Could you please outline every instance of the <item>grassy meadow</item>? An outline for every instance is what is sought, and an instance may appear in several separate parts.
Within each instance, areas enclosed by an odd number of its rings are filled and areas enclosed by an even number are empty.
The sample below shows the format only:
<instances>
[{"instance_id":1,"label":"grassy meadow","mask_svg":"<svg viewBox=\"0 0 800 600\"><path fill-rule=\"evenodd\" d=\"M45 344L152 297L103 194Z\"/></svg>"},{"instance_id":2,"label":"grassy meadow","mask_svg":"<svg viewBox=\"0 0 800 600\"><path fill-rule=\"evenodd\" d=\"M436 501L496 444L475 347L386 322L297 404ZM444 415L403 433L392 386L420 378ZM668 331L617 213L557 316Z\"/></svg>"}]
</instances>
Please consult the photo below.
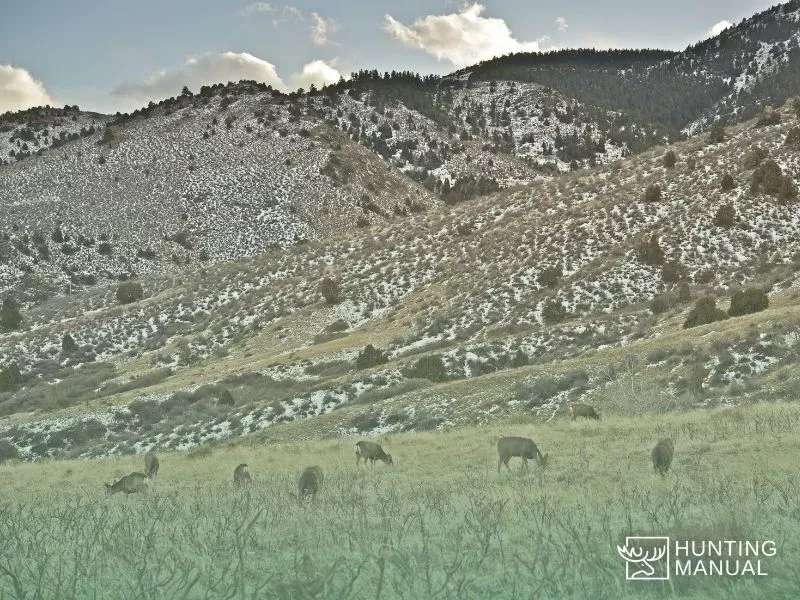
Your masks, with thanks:
<instances>
[{"instance_id":1,"label":"grassy meadow","mask_svg":"<svg viewBox=\"0 0 800 600\"><path fill-rule=\"evenodd\" d=\"M203 446L186 453L162 453L160 474L148 494L105 498L103 483L143 467L142 456L106 460L18 463L0 467L0 598L309 598L456 598L583 598L616 600L630 598L800 598L800 403L780 403L632 418L610 417L600 422L570 422L562 417L543 425L523 417L485 427L389 436L379 440L395 458L395 467L355 468L354 439L343 438L300 444L246 445L248 437L229 445ZM627 536L650 534L686 539L775 540L778 554L764 561L767 577L676 577L664 582L626 582L625 565L615 549ZM497 471L496 439L503 434L531 437L551 457L546 470L531 461L527 472L512 458L512 473ZM323 467L325 483L315 502L299 503L295 492L299 472L312 463ZM669 436L675 441L675 461L664 480L653 473L649 451L658 439ZM248 491L233 488L232 471L241 461L249 464L255 481Z\"/></svg>"}]
</instances>

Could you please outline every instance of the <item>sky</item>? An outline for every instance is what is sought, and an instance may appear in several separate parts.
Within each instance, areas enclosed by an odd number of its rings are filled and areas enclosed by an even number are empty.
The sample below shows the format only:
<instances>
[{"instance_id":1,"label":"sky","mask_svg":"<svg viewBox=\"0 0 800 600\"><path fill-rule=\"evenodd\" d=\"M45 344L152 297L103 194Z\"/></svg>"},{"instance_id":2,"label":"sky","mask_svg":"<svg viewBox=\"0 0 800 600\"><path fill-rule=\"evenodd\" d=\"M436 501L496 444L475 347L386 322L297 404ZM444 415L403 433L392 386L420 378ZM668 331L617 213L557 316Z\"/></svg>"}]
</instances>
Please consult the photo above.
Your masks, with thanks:
<instances>
[{"instance_id":1,"label":"sky","mask_svg":"<svg viewBox=\"0 0 800 600\"><path fill-rule=\"evenodd\" d=\"M202 85L253 78L285 91L324 85L361 68L444 74L494 56L519 51L536 51L574 47L682 49L775 4L777 0L540 0L420 1L363 0L334 2L321 0L269 1L227 0L0 0L0 113L41 105L79 105L82 109L108 113L125 112L179 93L184 84L196 93Z\"/></svg>"}]
</instances>

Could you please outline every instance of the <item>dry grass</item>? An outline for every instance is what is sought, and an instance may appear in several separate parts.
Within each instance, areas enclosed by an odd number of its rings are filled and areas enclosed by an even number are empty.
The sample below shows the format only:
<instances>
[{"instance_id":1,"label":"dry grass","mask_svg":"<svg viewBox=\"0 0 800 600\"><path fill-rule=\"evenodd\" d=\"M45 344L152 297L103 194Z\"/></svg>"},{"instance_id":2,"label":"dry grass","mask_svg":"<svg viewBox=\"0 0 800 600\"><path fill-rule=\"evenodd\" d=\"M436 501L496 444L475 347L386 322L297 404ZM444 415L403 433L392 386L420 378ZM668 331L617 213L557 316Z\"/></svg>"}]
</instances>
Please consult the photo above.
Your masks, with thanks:
<instances>
[{"instance_id":1,"label":"dry grass","mask_svg":"<svg viewBox=\"0 0 800 600\"><path fill-rule=\"evenodd\" d=\"M786 404L669 415L658 419L612 418L596 423L559 420L543 425L519 419L486 427L391 436L379 440L395 458L396 467L355 468L354 439L219 447L204 456L162 452L160 476L146 496L104 498L101 483L141 468L141 457L101 461L55 461L1 466L0 533L7 542L0 550L0 593L13 597L89 597L113 588L119 598L225 597L358 598L591 598L610 599L675 597L790 598L800 590L795 567L800 556L800 491L795 474L800 442L800 404ZM765 565L770 577L754 579L678 577L668 586L628 583L615 547L626 535L647 534L691 537L699 532L724 539L773 539L778 543L778 554ZM512 460L513 473L496 473L496 438L501 435L531 436L552 459L546 471L532 465L525 475ZM321 465L326 480L317 502L299 505L295 493L298 474L309 464ZM676 459L666 480L653 475L648 453L656 439L667 436L675 439ZM249 493L232 488L232 469L243 461L249 464L255 481Z\"/></svg>"}]
</instances>

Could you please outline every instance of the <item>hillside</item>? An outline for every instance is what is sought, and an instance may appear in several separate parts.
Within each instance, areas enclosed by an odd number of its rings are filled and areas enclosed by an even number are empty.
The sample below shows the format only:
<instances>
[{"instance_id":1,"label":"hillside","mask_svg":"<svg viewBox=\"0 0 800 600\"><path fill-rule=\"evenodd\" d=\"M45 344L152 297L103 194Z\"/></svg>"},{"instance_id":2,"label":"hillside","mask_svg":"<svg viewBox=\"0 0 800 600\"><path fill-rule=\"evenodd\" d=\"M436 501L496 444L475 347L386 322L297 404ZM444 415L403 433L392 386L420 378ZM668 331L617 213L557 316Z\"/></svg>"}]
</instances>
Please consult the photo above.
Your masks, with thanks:
<instances>
[{"instance_id":1,"label":"hillside","mask_svg":"<svg viewBox=\"0 0 800 600\"><path fill-rule=\"evenodd\" d=\"M520 53L494 59L462 70L458 75L469 82L508 79L545 85L581 102L589 102L604 109L618 111L652 125L672 139L706 130L717 121L732 124L751 118L768 106L779 106L800 90L800 31L798 27L800 3L793 0L754 15L714 37L700 42L674 54L653 50L613 50L605 52L590 50L570 50L540 54Z\"/></svg>"},{"instance_id":2,"label":"hillside","mask_svg":"<svg viewBox=\"0 0 800 600\"><path fill-rule=\"evenodd\" d=\"M781 112L728 129L722 142L705 135L594 169L543 180L476 199L236 261L186 267L179 276L143 276L144 300L121 306L116 301L114 283L48 301L25 311L20 330L2 335L0 353L5 390L0 395L3 435L23 458L50 455L93 456L141 451L152 446L188 448L206 441L261 431L282 436L283 423L331 412L329 420L310 419L306 436L361 434L448 427L482 422L524 410L545 421L564 411L567 401L582 398L612 412L645 412L797 396L797 254L793 242L800 233L800 215L795 198L797 117L788 104ZM681 327L695 300L709 294L726 310L735 291L754 284L769 291L769 310L688 329Z\"/></svg>"},{"instance_id":3,"label":"hillside","mask_svg":"<svg viewBox=\"0 0 800 600\"><path fill-rule=\"evenodd\" d=\"M771 8L679 53L656 50L575 50L499 57L443 77L363 70L338 83L303 93L284 94L252 81L206 86L120 116L86 113L73 106L34 109L0 115L0 203L4 216L0 229L0 294L13 296L26 307L55 296L145 274L180 274L189 263L205 265L257 255L270 247L289 247L356 227L401 220L443 202L452 205L572 171L607 164L662 143L705 131L715 123L735 124L783 103L800 91L797 67L800 62L799 4L795 1Z\"/></svg>"},{"instance_id":4,"label":"hillside","mask_svg":"<svg viewBox=\"0 0 800 600\"><path fill-rule=\"evenodd\" d=\"M334 232L427 209L438 202L429 192L312 116L303 114L268 91L234 89L231 94L187 99L127 119L100 117L69 110L76 119L58 117L59 129L34 111L10 130L15 141L32 136L44 148L70 126L84 130L38 155L0 168L0 202L4 214L0 252L3 259L0 290L16 290L26 303L104 282L150 273L180 273L188 263L234 259L327 236ZM31 134L35 122L42 128Z\"/></svg>"}]
</instances>

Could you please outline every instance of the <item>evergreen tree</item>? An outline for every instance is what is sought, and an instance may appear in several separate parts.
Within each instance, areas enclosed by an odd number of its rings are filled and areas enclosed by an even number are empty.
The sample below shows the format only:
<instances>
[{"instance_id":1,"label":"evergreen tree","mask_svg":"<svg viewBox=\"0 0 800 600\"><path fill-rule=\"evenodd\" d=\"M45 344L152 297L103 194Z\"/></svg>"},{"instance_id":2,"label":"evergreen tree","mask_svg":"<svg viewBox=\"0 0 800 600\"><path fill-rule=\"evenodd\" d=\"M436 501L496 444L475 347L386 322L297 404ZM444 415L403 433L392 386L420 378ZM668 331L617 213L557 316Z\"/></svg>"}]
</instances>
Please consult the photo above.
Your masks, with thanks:
<instances>
[{"instance_id":1,"label":"evergreen tree","mask_svg":"<svg viewBox=\"0 0 800 600\"><path fill-rule=\"evenodd\" d=\"M9 297L5 299L1 308L0 309L0 327L7 331L17 329L23 320L23 317L19 309L19 305L15 299Z\"/></svg>"},{"instance_id":2,"label":"evergreen tree","mask_svg":"<svg viewBox=\"0 0 800 600\"><path fill-rule=\"evenodd\" d=\"M769 307L769 299L767 294L761 289L751 287L734 294L731 299L731 304L728 313L729 316L734 317L763 311Z\"/></svg>"}]
</instances>

